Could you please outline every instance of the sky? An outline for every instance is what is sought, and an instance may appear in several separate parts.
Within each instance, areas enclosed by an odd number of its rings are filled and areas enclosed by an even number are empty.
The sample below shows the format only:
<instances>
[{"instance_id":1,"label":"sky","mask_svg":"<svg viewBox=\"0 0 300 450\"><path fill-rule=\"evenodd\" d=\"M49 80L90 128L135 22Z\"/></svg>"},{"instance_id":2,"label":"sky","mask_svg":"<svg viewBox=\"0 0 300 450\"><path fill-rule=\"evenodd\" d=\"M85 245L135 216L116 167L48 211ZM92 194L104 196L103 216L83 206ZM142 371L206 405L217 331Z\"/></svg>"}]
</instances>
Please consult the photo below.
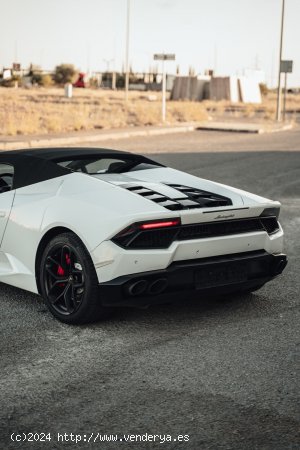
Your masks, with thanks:
<instances>
[{"instance_id":1,"label":"sky","mask_svg":"<svg viewBox=\"0 0 300 450\"><path fill-rule=\"evenodd\" d=\"M131 0L129 55L130 64L135 71L147 71L158 64L153 61L153 54L162 52L175 53L176 61L167 63L167 71L174 74L178 65L182 75L186 75L191 65L197 73L203 74L206 69L214 69L217 75L242 75L245 68L265 70L267 85L276 85L279 60L279 44L282 0ZM20 62L25 69L31 63L41 65L43 69L52 70L60 63L72 63L83 72L102 71L108 69L121 70L125 57L127 0L0 0L0 67L10 67L13 62ZM294 72L288 76L288 86L300 86L300 0L286 0L283 59L294 59Z\"/></svg>"}]
</instances>

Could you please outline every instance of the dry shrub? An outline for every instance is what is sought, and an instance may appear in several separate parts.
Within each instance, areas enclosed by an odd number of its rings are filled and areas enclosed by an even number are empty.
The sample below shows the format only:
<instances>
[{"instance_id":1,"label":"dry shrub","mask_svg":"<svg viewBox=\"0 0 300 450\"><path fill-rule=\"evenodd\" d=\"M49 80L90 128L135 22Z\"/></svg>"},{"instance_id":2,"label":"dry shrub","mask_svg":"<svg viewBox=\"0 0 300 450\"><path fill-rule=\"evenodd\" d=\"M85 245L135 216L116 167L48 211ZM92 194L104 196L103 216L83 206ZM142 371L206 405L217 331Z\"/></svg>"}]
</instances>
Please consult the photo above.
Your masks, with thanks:
<instances>
[{"instance_id":1,"label":"dry shrub","mask_svg":"<svg viewBox=\"0 0 300 450\"><path fill-rule=\"evenodd\" d=\"M51 76L52 75L46 74L42 75L42 76L40 85L44 87L49 87L53 85L53 80Z\"/></svg>"},{"instance_id":2,"label":"dry shrub","mask_svg":"<svg viewBox=\"0 0 300 450\"><path fill-rule=\"evenodd\" d=\"M161 124L161 93L155 93L156 99L150 102L144 92L129 92L129 101L125 104L124 91L108 91L97 89L73 89L73 99L64 98L64 88L51 87L51 88L14 89L0 88L0 134L4 135L60 133L82 130L105 129L132 126L156 125ZM259 112L259 117L268 120L273 120L276 106L276 95L270 92L261 105L255 105L231 104L227 101L215 102L209 100L202 102L180 101L167 101L167 123L173 124L185 122L199 122L208 119L208 115L221 116L226 112L236 117L255 117ZM300 111L300 96L289 94L287 100L287 111Z\"/></svg>"},{"instance_id":3,"label":"dry shrub","mask_svg":"<svg viewBox=\"0 0 300 450\"><path fill-rule=\"evenodd\" d=\"M133 125L137 126L142 125L154 125L160 123L161 119L161 104L157 102L153 103L149 102L137 102L129 105L128 110L128 116L126 121L128 125Z\"/></svg>"},{"instance_id":4,"label":"dry shrub","mask_svg":"<svg viewBox=\"0 0 300 450\"><path fill-rule=\"evenodd\" d=\"M255 105L251 104L245 104L243 108L243 116L249 118L251 118L255 116Z\"/></svg>"},{"instance_id":5,"label":"dry shrub","mask_svg":"<svg viewBox=\"0 0 300 450\"><path fill-rule=\"evenodd\" d=\"M124 92L115 92L89 89L81 90L74 89L74 94L72 99L65 98L63 89L54 88L44 89L33 88L12 90L2 89L0 93L0 121L1 125L0 134L4 135L49 133L68 132L72 131L133 126L156 125L161 123L161 94L157 93L155 101L149 101L147 97L139 92L129 92L129 102L124 102ZM200 103L192 102L167 102L167 122L172 123L191 121L199 121L207 118L205 110Z\"/></svg>"},{"instance_id":6,"label":"dry shrub","mask_svg":"<svg viewBox=\"0 0 300 450\"><path fill-rule=\"evenodd\" d=\"M170 121L175 122L198 122L208 119L208 114L205 108L202 103L198 102L182 102L170 102L168 105L168 109Z\"/></svg>"}]
</instances>

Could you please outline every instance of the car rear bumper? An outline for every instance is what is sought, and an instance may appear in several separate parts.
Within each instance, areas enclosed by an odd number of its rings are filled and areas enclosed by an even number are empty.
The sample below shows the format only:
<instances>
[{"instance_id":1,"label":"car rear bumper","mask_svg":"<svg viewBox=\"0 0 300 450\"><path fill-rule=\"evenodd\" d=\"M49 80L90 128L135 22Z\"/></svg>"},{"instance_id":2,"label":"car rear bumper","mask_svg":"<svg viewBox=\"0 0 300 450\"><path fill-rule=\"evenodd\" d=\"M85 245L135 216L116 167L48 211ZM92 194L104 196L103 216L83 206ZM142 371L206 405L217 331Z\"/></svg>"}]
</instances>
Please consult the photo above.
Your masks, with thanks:
<instances>
[{"instance_id":1,"label":"car rear bumper","mask_svg":"<svg viewBox=\"0 0 300 450\"><path fill-rule=\"evenodd\" d=\"M254 288L258 285L262 285L281 273L287 264L286 255L282 254L273 255L263 251L250 252L193 260L175 262L165 269L122 276L99 284L99 292L101 303L105 306L138 306L143 307L153 304L176 300L196 293L203 295L217 295L231 293Z\"/></svg>"}]
</instances>

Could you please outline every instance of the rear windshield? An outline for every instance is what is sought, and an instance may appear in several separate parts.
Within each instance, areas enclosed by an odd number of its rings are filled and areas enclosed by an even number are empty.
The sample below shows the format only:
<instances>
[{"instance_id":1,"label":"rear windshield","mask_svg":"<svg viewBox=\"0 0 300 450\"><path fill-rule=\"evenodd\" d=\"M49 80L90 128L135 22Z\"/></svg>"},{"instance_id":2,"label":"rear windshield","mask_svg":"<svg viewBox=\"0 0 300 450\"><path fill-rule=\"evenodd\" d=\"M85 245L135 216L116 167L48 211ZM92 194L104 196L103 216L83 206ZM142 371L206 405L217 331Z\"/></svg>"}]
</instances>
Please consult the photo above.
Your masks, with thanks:
<instances>
[{"instance_id":1,"label":"rear windshield","mask_svg":"<svg viewBox=\"0 0 300 450\"><path fill-rule=\"evenodd\" d=\"M115 158L109 157L100 157L95 158L91 157L92 158L78 159L72 159L56 161L57 164L72 171L85 173L91 175L110 173L121 173L125 172L149 169L156 168L160 166L154 162L141 162L140 160L124 158L120 157Z\"/></svg>"}]
</instances>

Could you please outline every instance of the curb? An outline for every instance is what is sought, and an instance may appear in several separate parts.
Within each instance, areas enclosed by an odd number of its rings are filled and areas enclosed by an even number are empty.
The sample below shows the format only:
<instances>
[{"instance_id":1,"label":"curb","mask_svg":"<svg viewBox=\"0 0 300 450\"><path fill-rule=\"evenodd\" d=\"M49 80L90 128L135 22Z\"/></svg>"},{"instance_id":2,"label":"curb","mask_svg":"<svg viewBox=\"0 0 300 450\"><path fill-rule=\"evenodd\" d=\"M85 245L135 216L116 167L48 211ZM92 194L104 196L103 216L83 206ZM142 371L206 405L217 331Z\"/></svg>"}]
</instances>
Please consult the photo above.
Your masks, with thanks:
<instances>
[{"instance_id":1,"label":"curb","mask_svg":"<svg viewBox=\"0 0 300 450\"><path fill-rule=\"evenodd\" d=\"M243 128L231 128L223 127L205 126L201 126L197 127L197 130L202 131L209 131L226 132L255 134L260 134L264 133L264 130L259 128L255 129Z\"/></svg>"},{"instance_id":2,"label":"curb","mask_svg":"<svg viewBox=\"0 0 300 450\"><path fill-rule=\"evenodd\" d=\"M289 123L291 124L284 125L280 128L271 129L269 130L270 129L266 129L262 132L269 133L284 131L287 131L293 128L294 124L293 123Z\"/></svg>"},{"instance_id":3,"label":"curb","mask_svg":"<svg viewBox=\"0 0 300 450\"><path fill-rule=\"evenodd\" d=\"M126 131L112 132L82 136L57 137L36 139L31 139L24 141L12 141L0 142L0 151L31 148L45 147L49 147L57 145L68 145L111 140L125 139L135 137L155 136L160 135L191 132L196 130L203 131L212 131L225 132L244 133L257 134L270 133L290 130L294 127L292 123L276 128L254 128L239 126L229 126L225 125L221 126L211 124L203 125L189 125L173 127Z\"/></svg>"},{"instance_id":4,"label":"curb","mask_svg":"<svg viewBox=\"0 0 300 450\"><path fill-rule=\"evenodd\" d=\"M162 135L167 134L191 132L197 128L193 125L189 125L187 126L171 127L167 128L147 130L126 131L115 133L117 132L111 132L85 136L72 136L60 138L50 138L34 139L23 141L14 141L0 142L0 150L13 150L23 148L31 148L44 147L56 145L61 145L76 144L109 140L113 140L124 139L134 137Z\"/></svg>"},{"instance_id":5,"label":"curb","mask_svg":"<svg viewBox=\"0 0 300 450\"><path fill-rule=\"evenodd\" d=\"M261 127L263 128L256 127L250 128L246 126L244 127L235 127L237 126L232 127L213 125L204 125L198 126L194 129L197 129L195 130L208 131L233 132L238 133L261 134L266 133L271 133L289 130L293 128L293 124L289 124L276 128L271 128Z\"/></svg>"}]
</instances>

